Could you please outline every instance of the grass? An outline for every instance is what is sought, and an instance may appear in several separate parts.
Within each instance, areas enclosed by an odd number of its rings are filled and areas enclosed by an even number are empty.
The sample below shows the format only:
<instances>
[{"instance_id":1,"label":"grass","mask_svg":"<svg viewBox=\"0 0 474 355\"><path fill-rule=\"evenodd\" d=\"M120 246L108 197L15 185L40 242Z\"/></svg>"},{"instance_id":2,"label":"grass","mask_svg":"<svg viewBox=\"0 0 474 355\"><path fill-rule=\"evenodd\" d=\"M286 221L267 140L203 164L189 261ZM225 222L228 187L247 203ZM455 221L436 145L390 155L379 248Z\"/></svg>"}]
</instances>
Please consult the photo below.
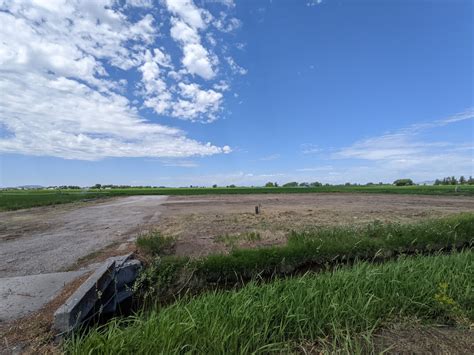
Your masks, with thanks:
<instances>
[{"instance_id":1,"label":"grass","mask_svg":"<svg viewBox=\"0 0 474 355\"><path fill-rule=\"evenodd\" d=\"M175 238L162 235L159 231L153 231L144 235L140 235L137 239L136 244L139 250L144 254L148 256L154 257L156 256L170 254L174 246Z\"/></svg>"},{"instance_id":2,"label":"grass","mask_svg":"<svg viewBox=\"0 0 474 355\"><path fill-rule=\"evenodd\" d=\"M67 190L67 192L60 192L54 191L43 190L39 191L14 191L0 192L0 211L15 210L34 207L54 205L100 198L107 196L104 194L96 191L92 192L88 192L80 190Z\"/></svg>"},{"instance_id":3,"label":"grass","mask_svg":"<svg viewBox=\"0 0 474 355\"><path fill-rule=\"evenodd\" d=\"M257 194L280 193L379 193L406 194L441 195L461 195L474 196L474 185L466 185L456 186L443 185L435 186L409 186L399 187L391 185L376 185L374 186L325 186L309 188L299 187L280 187L274 188L252 187L224 188L136 188L101 190L94 189L84 190L64 190L60 192L56 190L4 190L0 192L0 210L11 210L48 205L72 202L92 198L119 196L144 195L197 195L220 194Z\"/></svg>"},{"instance_id":4,"label":"grass","mask_svg":"<svg viewBox=\"0 0 474 355\"><path fill-rule=\"evenodd\" d=\"M219 236L218 235L215 239L216 242L224 244L226 247L235 248L239 242L244 241L251 242L260 241L261 237L259 233L255 232L250 232L242 233L234 235L227 234Z\"/></svg>"},{"instance_id":5,"label":"grass","mask_svg":"<svg viewBox=\"0 0 474 355\"><path fill-rule=\"evenodd\" d=\"M388 223L384 224L376 222L362 227L336 227L316 229L304 232L290 234L287 245L254 249L234 249L228 254L217 254L194 260L183 257L165 257L154 260L138 279L138 285L146 298L167 297L179 291L207 288L211 285L229 286L258 277L267 279L276 276L288 275L311 268L326 269L341 263L352 263L356 260L365 260L378 261L387 260L401 254L430 253L473 245L474 239L474 213L464 213L458 215L411 224Z\"/></svg>"},{"instance_id":6,"label":"grass","mask_svg":"<svg viewBox=\"0 0 474 355\"><path fill-rule=\"evenodd\" d=\"M317 275L311 274L289 279L281 279L262 285L254 281L237 291L219 291L209 292L193 299L186 298L164 308L158 307L149 313L110 322L104 326L82 334L76 334L65 345L66 352L76 354L92 353L99 354L149 353L174 354L180 353L232 354L282 352L295 352L299 344L307 343L318 344L324 349L328 342L336 347L343 347L346 353L362 352L371 342L370 335L389 321L414 317L424 322L434 322L465 327L474 318L474 254L470 251L465 251L457 254L419 257L413 258L405 257L381 265L359 262L353 268L341 267L335 271ZM362 335L366 338L366 343L362 346L354 341Z\"/></svg>"}]
</instances>

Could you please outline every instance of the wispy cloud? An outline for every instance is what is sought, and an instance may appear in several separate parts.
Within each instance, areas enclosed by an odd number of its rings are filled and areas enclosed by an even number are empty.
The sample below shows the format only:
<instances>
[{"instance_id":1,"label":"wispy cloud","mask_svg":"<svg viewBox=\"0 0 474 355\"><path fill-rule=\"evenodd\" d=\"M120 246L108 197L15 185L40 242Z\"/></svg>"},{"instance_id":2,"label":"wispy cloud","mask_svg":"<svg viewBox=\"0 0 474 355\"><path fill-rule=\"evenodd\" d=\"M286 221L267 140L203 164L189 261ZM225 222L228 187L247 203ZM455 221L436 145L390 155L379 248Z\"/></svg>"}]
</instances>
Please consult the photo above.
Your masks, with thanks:
<instances>
[{"instance_id":1,"label":"wispy cloud","mask_svg":"<svg viewBox=\"0 0 474 355\"><path fill-rule=\"evenodd\" d=\"M356 142L352 145L341 149L332 156L338 158L354 158L370 160L407 160L425 158L427 154L433 155L437 155L441 152L449 152L459 148L467 143L440 141L428 141L420 139L420 134L425 131L457 122L466 120L470 120L474 118L474 110L470 109L449 117L434 121L429 123L415 124L392 133L388 133L383 135L362 140Z\"/></svg>"},{"instance_id":2,"label":"wispy cloud","mask_svg":"<svg viewBox=\"0 0 474 355\"><path fill-rule=\"evenodd\" d=\"M462 121L474 119L474 110L470 109L458 114L428 123L415 124L391 133L358 141L347 147L338 150L332 155L332 159L366 160L373 163L374 171L384 169L400 176L404 174L412 176L421 176L433 178L439 176L449 175L457 172L468 173L473 171L473 142L436 141L425 137L426 133L438 128L442 128L447 125Z\"/></svg>"},{"instance_id":3,"label":"wispy cloud","mask_svg":"<svg viewBox=\"0 0 474 355\"><path fill-rule=\"evenodd\" d=\"M335 167L328 165L330 166L323 166L309 167L296 169L297 172L329 172L333 170L334 168Z\"/></svg>"},{"instance_id":4,"label":"wispy cloud","mask_svg":"<svg viewBox=\"0 0 474 355\"><path fill-rule=\"evenodd\" d=\"M300 146L302 154L314 154L319 153L323 150L317 145L316 145L309 143L305 143Z\"/></svg>"},{"instance_id":5,"label":"wispy cloud","mask_svg":"<svg viewBox=\"0 0 474 355\"><path fill-rule=\"evenodd\" d=\"M263 161L271 161L276 160L280 158L280 154L272 154L270 155L259 158L261 159L258 160Z\"/></svg>"},{"instance_id":6,"label":"wispy cloud","mask_svg":"<svg viewBox=\"0 0 474 355\"><path fill-rule=\"evenodd\" d=\"M171 167L176 167L191 168L195 168L199 166L199 165L197 162L189 160L166 160L162 161L162 163L164 166Z\"/></svg>"}]
</instances>

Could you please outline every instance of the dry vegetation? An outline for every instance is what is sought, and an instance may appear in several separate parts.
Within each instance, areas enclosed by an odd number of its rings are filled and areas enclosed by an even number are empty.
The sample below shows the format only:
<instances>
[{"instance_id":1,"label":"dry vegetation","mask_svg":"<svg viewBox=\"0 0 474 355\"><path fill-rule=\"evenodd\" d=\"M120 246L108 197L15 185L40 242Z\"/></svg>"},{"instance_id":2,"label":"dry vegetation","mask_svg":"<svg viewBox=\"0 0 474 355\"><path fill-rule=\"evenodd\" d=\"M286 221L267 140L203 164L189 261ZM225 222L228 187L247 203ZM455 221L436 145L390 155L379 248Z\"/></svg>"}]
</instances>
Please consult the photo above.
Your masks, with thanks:
<instances>
[{"instance_id":1,"label":"dry vegetation","mask_svg":"<svg viewBox=\"0 0 474 355\"><path fill-rule=\"evenodd\" d=\"M217 252L227 252L234 247L242 247L267 246L284 244L290 232L330 226L353 225L363 225L374 221L407 223L445 216L454 213L474 211L474 197L462 197L373 194L291 194L196 196L171 196L164 205L166 207L159 223L156 227L163 235L176 238L176 255L201 256ZM256 205L261 205L261 213L256 216L254 209ZM258 235L258 237L248 237L252 235Z\"/></svg>"}]
</instances>

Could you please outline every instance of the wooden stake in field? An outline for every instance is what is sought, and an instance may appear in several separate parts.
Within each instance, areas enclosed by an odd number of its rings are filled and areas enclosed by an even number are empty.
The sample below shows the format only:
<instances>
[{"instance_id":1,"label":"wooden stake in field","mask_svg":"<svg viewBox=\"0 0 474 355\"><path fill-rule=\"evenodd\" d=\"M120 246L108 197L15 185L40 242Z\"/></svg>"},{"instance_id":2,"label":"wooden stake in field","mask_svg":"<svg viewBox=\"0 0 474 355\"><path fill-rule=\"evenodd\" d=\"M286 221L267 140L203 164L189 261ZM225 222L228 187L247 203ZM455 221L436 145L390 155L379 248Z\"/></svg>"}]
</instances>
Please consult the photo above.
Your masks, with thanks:
<instances>
[{"instance_id":1,"label":"wooden stake in field","mask_svg":"<svg viewBox=\"0 0 474 355\"><path fill-rule=\"evenodd\" d=\"M255 214L258 214L256 215L260 214L261 210L261 204L260 204L256 206L255 207Z\"/></svg>"}]
</instances>

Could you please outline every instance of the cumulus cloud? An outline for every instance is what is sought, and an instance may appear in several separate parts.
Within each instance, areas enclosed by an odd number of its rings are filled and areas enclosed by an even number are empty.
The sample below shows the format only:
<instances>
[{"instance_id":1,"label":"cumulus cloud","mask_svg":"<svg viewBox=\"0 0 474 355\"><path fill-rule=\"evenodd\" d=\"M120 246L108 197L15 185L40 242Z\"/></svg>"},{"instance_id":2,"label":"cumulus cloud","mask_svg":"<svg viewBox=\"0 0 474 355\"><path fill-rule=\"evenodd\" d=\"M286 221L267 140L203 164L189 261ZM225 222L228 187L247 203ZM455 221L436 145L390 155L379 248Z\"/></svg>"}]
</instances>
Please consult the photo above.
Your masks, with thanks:
<instances>
[{"instance_id":1,"label":"cumulus cloud","mask_svg":"<svg viewBox=\"0 0 474 355\"><path fill-rule=\"evenodd\" d=\"M159 43L164 34L158 30L159 26L150 8L156 4L146 0L129 0L123 3L112 0L79 1L71 0L39 1L0 1L0 90L2 94L0 101L0 152L55 156L64 158L93 160L105 157L170 157L177 158L225 153L231 151L228 146L221 147L187 138L184 132L142 117L140 109L146 106L161 115L196 120L203 115L205 121L213 121L221 108L223 98L218 81L206 88L192 82L188 75L198 75L207 80L216 77L218 60L202 46L199 31L204 30L213 17L207 10L197 8L192 1L166 1L166 8L172 15L170 22L171 37L182 44L183 51L182 66L176 63L166 50ZM125 12L132 7L145 10L130 18Z\"/></svg>"},{"instance_id":2,"label":"cumulus cloud","mask_svg":"<svg viewBox=\"0 0 474 355\"><path fill-rule=\"evenodd\" d=\"M184 133L177 129L144 121L122 96L115 94L104 95L77 81L64 78L49 79L37 74L28 74L20 78L12 74L4 74L0 80L0 90L3 94L0 110L0 118L6 130L12 134L0 139L0 151L33 155L45 155L71 159L95 160L105 157L179 157L211 155L230 151L229 147L219 147L209 144L203 144L185 137Z\"/></svg>"},{"instance_id":3,"label":"cumulus cloud","mask_svg":"<svg viewBox=\"0 0 474 355\"><path fill-rule=\"evenodd\" d=\"M189 73L198 75L207 80L214 78L216 73L213 67L213 59L209 52L201 43L201 37L198 31L207 27L208 22L212 19L212 15L208 12L197 8L191 0L167 0L166 4L169 11L177 17L172 17L171 37L181 45L183 53L182 63Z\"/></svg>"}]
</instances>

